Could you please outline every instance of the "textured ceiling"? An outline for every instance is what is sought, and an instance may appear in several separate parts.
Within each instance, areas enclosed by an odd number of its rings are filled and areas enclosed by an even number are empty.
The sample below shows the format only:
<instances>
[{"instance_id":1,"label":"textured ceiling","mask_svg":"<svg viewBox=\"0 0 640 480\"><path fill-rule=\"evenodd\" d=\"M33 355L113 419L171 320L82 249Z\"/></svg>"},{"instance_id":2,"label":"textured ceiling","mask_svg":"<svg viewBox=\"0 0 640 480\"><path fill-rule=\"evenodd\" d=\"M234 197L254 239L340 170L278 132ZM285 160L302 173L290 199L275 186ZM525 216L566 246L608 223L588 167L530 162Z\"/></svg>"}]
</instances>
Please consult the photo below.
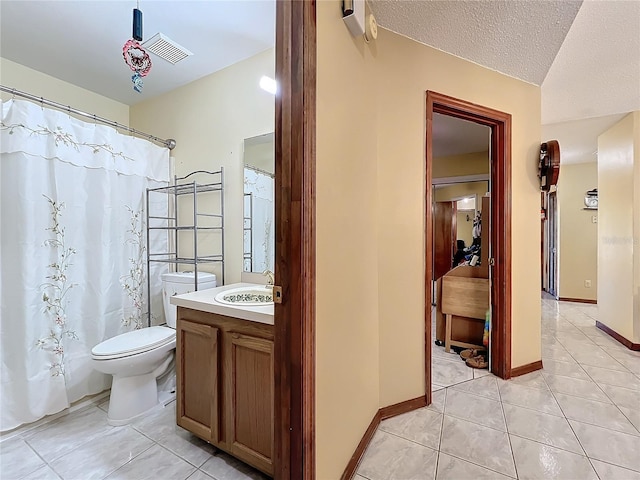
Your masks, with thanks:
<instances>
[{"instance_id":1,"label":"textured ceiling","mask_svg":"<svg viewBox=\"0 0 640 480\"><path fill-rule=\"evenodd\" d=\"M640 110L640 1L592 1L586 0L580 10L542 86L542 124L548 124Z\"/></svg>"},{"instance_id":2,"label":"textured ceiling","mask_svg":"<svg viewBox=\"0 0 640 480\"><path fill-rule=\"evenodd\" d=\"M561 160L562 164L584 163L597 162L597 137L612 126L622 118L625 114L616 114L607 116L550 124L542 126L542 141L546 141L554 139L558 141L560 146Z\"/></svg>"},{"instance_id":3,"label":"textured ceiling","mask_svg":"<svg viewBox=\"0 0 640 480\"><path fill-rule=\"evenodd\" d=\"M370 4L378 22L383 27L444 51L516 78L538 85L542 83L581 5L582 1L564 0L525 1L505 0L477 1L456 0L373 0Z\"/></svg>"},{"instance_id":4,"label":"textured ceiling","mask_svg":"<svg viewBox=\"0 0 640 480\"><path fill-rule=\"evenodd\" d=\"M229 0L207 1L139 1L143 16L143 39L148 39L159 31L195 54L173 65L152 54L153 68L145 80L141 95L133 91L130 71L122 58L122 45L131 37L132 13L137 1L104 0L100 1L17 1L1 0L0 5L0 55L5 58L129 105L171 90L270 48L275 44L275 1L239 1ZM21 85L8 85L19 89Z\"/></svg>"}]
</instances>

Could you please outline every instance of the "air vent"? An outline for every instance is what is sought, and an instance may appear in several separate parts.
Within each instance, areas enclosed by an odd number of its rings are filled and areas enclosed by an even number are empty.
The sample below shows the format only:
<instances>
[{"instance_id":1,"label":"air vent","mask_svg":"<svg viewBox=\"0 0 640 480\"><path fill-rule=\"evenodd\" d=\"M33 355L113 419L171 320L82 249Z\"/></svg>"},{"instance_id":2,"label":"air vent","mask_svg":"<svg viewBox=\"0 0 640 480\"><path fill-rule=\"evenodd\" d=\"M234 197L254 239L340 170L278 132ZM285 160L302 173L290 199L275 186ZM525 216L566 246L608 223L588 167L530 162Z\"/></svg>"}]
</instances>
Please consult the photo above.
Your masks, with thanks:
<instances>
[{"instance_id":1,"label":"air vent","mask_svg":"<svg viewBox=\"0 0 640 480\"><path fill-rule=\"evenodd\" d=\"M161 33L158 33L143 43L142 44L143 48L148 52L150 52L171 63L175 64L187 57L194 54L173 41Z\"/></svg>"}]
</instances>

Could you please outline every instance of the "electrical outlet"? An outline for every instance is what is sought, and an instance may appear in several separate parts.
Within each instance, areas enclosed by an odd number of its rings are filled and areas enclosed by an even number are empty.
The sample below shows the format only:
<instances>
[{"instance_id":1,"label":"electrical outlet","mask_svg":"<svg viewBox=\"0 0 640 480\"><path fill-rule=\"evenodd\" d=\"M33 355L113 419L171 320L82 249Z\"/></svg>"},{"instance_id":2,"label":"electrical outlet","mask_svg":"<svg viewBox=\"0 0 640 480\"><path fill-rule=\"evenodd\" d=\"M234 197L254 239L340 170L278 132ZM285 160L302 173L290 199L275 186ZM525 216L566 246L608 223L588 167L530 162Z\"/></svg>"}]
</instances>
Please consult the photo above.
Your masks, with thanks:
<instances>
[{"instance_id":1,"label":"electrical outlet","mask_svg":"<svg viewBox=\"0 0 640 480\"><path fill-rule=\"evenodd\" d=\"M592 219L592 223L595 223L593 224L597 223L597 216L595 215L593 215L591 221Z\"/></svg>"},{"instance_id":2,"label":"electrical outlet","mask_svg":"<svg viewBox=\"0 0 640 480\"><path fill-rule=\"evenodd\" d=\"M585 280L584 283L585 288L591 288L591 280Z\"/></svg>"}]
</instances>

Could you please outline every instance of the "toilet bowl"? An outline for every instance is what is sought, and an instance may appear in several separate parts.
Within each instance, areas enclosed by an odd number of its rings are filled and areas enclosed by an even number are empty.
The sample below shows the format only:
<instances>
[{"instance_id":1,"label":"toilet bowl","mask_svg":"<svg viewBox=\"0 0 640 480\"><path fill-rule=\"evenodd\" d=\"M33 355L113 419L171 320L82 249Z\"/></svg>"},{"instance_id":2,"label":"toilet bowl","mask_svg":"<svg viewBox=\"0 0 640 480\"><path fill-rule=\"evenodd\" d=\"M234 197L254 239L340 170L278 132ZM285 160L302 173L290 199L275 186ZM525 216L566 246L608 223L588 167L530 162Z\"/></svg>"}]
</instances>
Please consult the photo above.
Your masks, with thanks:
<instances>
[{"instance_id":1,"label":"toilet bowl","mask_svg":"<svg viewBox=\"0 0 640 480\"><path fill-rule=\"evenodd\" d=\"M108 423L115 426L128 424L159 405L157 379L171 368L175 353L176 337L176 317L175 306L169 304L168 298L176 294L187 293L194 290L194 272L177 272L162 275L163 293L165 300L165 315L168 326L154 326L125 333L106 340L92 348L92 365L95 370L113 376L108 414ZM216 287L216 275L203 272L198 272L198 290Z\"/></svg>"},{"instance_id":2,"label":"toilet bowl","mask_svg":"<svg viewBox=\"0 0 640 480\"><path fill-rule=\"evenodd\" d=\"M119 335L103 342L92 349L92 366L96 370L113 376L108 414L108 423L115 426L128 424L158 405L158 393L156 379L165 372L173 360L177 335L172 327L154 326Z\"/></svg>"}]
</instances>

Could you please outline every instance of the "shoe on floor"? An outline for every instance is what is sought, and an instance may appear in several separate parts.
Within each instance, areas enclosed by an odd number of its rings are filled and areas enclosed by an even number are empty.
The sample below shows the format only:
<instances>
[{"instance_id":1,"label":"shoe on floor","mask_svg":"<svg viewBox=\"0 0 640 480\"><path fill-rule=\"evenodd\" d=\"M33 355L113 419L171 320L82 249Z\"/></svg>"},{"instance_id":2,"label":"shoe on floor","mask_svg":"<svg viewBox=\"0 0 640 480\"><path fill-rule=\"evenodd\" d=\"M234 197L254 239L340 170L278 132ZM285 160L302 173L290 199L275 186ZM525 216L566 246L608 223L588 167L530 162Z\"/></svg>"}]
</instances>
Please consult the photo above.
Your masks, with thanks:
<instances>
[{"instance_id":1,"label":"shoe on floor","mask_svg":"<svg viewBox=\"0 0 640 480\"><path fill-rule=\"evenodd\" d=\"M478 356L467 358L466 361L466 365L472 368L483 369L484 369L488 368L488 364L485 359L484 355L476 355Z\"/></svg>"}]
</instances>

